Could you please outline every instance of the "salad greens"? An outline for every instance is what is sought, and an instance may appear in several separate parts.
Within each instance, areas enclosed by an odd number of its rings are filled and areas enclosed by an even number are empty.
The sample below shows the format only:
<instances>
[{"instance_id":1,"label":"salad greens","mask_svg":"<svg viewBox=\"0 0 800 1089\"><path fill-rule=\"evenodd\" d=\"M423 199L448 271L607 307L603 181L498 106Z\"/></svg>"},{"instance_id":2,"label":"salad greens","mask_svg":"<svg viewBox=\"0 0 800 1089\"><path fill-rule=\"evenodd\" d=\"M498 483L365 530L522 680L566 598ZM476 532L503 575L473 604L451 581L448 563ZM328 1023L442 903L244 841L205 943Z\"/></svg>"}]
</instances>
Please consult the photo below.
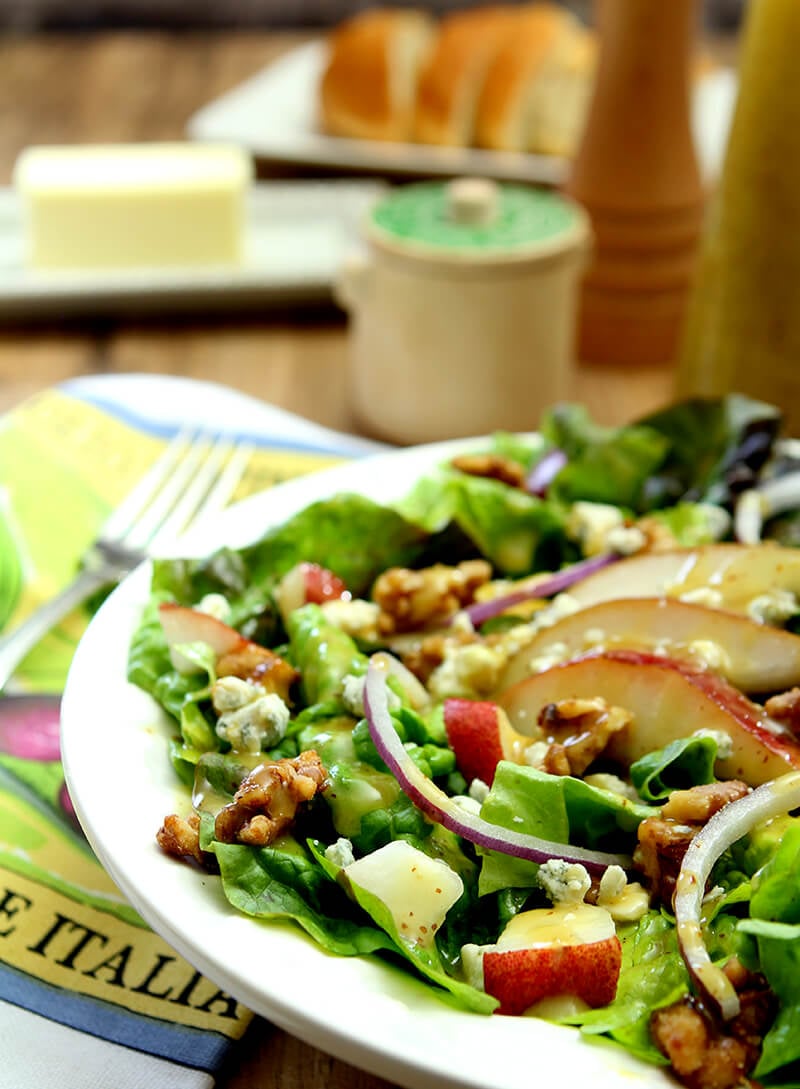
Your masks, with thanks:
<instances>
[{"instance_id":1,"label":"salad greens","mask_svg":"<svg viewBox=\"0 0 800 1089\"><path fill-rule=\"evenodd\" d=\"M463 949L494 950L509 920L560 903L536 863L469 843L436 823L410 800L376 750L360 690L372 656L387 653L407 664L389 673L393 724L417 768L450 796L477 810L489 823L563 844L634 854L641 823L658 817L674 791L714 783L720 738L693 732L633 761L624 783L601 762L593 780L503 758L491 783L468 782L461 772L446 727L446 697L430 683L432 667L421 650L419 632L383 625L373 595L378 577L396 568L422 573L436 565L485 560L492 585L503 587L542 571L555 571L586 556L586 539L574 531L575 504L613 506L620 524L635 525L642 516L656 520L678 548L730 538L735 499L780 461L779 412L771 406L734 395L720 400L683 402L621 428L601 427L580 405L559 405L546 415L536 436L497 434L474 451L515 463L524 479L547 453L559 449L567 457L543 496L447 462L411 482L401 500L385 506L351 493L320 500L243 550L223 549L202 560L161 560L154 563L151 598L129 647L129 679L158 700L175 725L169 753L179 779L193 792L200 857L219 873L224 894L237 910L260 919L292 920L331 954L387 956L427 979L446 1000L464 1009L489 1014L498 1006L466 964ZM712 877L718 895L707 923L707 941L716 961L735 954L748 969L766 977L778 1011L764 1038L754 1075L770 1086L795 1085L800 1057L800 884L800 821L788 816L771 830L757 829L723 856ZM655 1065L670 1062L651 1034L651 1016L693 991L677 942L670 904L650 890L649 904L633 919L617 921L623 956L614 1001L598 1009L574 1009L559 1016L589 1036L603 1036ZM279 741L253 745L254 721L241 725L264 691L251 674L237 674L249 697L235 706L222 703L221 655L200 637L169 644L158 611L165 603L216 615L220 625L293 666L295 679L283 702L289 711ZM385 894L348 878L350 864L400 841L456 877L453 899L425 941L407 939ZM266 763L292 760L313 749L325 769L326 786L303 801L268 842L225 841L217 836L216 815L237 806L237 793ZM345 598L284 600L287 575L315 563L346 586ZM473 669L490 630L502 641L503 625L491 621L475 646ZM541 602L527 616L503 618L514 625L537 622ZM433 634L458 640L458 623Z\"/></svg>"}]
</instances>

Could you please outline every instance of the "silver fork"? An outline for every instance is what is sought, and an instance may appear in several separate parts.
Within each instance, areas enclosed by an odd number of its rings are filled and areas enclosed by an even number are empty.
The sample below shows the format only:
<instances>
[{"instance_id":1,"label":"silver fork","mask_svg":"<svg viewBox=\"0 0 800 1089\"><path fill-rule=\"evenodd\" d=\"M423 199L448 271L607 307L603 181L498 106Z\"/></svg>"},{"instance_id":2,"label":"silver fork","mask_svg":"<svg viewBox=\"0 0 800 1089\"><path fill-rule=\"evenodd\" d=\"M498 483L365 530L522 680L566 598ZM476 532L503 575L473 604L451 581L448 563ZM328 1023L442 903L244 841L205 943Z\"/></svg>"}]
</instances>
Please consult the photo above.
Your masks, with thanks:
<instances>
[{"instance_id":1,"label":"silver fork","mask_svg":"<svg viewBox=\"0 0 800 1089\"><path fill-rule=\"evenodd\" d=\"M184 429L172 441L153 465L106 521L83 557L81 569L73 581L56 596L45 602L17 627L0 638L0 692L4 687L22 660L60 620L99 589L115 584L147 558L174 547L179 538L225 507L244 473L252 453L250 445L194 429Z\"/></svg>"}]
</instances>

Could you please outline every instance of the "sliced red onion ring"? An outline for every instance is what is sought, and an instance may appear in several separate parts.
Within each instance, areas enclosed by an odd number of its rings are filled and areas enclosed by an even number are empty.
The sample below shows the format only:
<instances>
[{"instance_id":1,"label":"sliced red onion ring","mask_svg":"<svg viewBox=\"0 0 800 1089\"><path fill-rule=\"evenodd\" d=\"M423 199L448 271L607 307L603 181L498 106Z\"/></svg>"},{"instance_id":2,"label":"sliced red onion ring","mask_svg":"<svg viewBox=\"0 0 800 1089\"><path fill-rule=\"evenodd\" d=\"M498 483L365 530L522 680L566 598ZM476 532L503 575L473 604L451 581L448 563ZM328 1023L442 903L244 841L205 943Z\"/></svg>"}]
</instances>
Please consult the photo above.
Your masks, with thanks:
<instances>
[{"instance_id":1,"label":"sliced red onion ring","mask_svg":"<svg viewBox=\"0 0 800 1089\"><path fill-rule=\"evenodd\" d=\"M568 459L564 451L558 448L554 448L548 452L533 466L526 479L526 490L530 493L541 498L545 496L551 483L559 472L567 463Z\"/></svg>"},{"instance_id":2,"label":"sliced red onion ring","mask_svg":"<svg viewBox=\"0 0 800 1089\"><path fill-rule=\"evenodd\" d=\"M597 555L565 567L551 576L532 583L527 587L493 599L477 603L462 611L461 615L466 615L474 627L478 627L487 620L518 604L533 599L550 597L567 589L571 586L608 565L622 558L618 553L609 552Z\"/></svg>"},{"instance_id":3,"label":"sliced red onion ring","mask_svg":"<svg viewBox=\"0 0 800 1089\"><path fill-rule=\"evenodd\" d=\"M364 694L365 711L371 737L379 754L398 781L402 790L426 816L480 847L539 863L555 858L580 863L590 872L601 873L611 865L630 868L631 860L625 856L588 850L541 839L533 836L512 831L490 823L458 804L422 773L409 756L395 728L389 710L385 671L372 661L367 672Z\"/></svg>"},{"instance_id":4,"label":"sliced red onion ring","mask_svg":"<svg viewBox=\"0 0 800 1089\"><path fill-rule=\"evenodd\" d=\"M691 978L700 993L726 1021L734 1017L740 1012L740 1002L733 985L721 969L712 963L703 939L701 920L702 905L707 881L715 864L725 850L746 834L758 823L786 813L800 806L800 771L789 773L762 785L744 797L727 805L712 817L701 831L696 834L685 855L677 881L674 903L678 944Z\"/></svg>"},{"instance_id":5,"label":"sliced red onion ring","mask_svg":"<svg viewBox=\"0 0 800 1089\"><path fill-rule=\"evenodd\" d=\"M737 540L745 544L758 544L761 540L764 521L783 512L800 508L800 472L794 472L763 483L758 488L745 491L738 498L734 512L734 531Z\"/></svg>"}]
</instances>

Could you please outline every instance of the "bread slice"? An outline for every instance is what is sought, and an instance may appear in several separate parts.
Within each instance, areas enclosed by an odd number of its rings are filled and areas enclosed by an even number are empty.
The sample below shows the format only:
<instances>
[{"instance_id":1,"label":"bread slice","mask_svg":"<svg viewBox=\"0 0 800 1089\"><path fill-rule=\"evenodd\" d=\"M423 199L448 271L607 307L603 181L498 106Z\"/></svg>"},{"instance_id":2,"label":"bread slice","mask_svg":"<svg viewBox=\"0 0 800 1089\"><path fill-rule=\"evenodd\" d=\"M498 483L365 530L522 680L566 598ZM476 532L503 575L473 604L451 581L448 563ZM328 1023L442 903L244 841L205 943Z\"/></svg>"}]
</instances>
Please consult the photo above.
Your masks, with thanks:
<instances>
[{"instance_id":1,"label":"bread slice","mask_svg":"<svg viewBox=\"0 0 800 1089\"><path fill-rule=\"evenodd\" d=\"M405 142L411 139L419 69L430 48L436 24L433 18L421 10L376 8L364 11L343 22L331 32L328 41L328 57L319 89L319 113L321 129L332 135L358 139Z\"/></svg>"},{"instance_id":2,"label":"bread slice","mask_svg":"<svg viewBox=\"0 0 800 1089\"><path fill-rule=\"evenodd\" d=\"M510 5L489 5L455 12L442 17L433 46L420 72L414 127L414 140L426 144L463 147L474 144L476 109L486 75L497 54L512 33L520 9Z\"/></svg>"},{"instance_id":3,"label":"bread slice","mask_svg":"<svg viewBox=\"0 0 800 1089\"><path fill-rule=\"evenodd\" d=\"M485 148L507 151L533 151L557 154L574 139L574 133L582 122L594 78L593 53L589 45L595 40L568 11L555 3L541 2L528 5L520 12L514 33L497 52L487 73L477 106L476 143Z\"/></svg>"},{"instance_id":4,"label":"bread slice","mask_svg":"<svg viewBox=\"0 0 800 1089\"><path fill-rule=\"evenodd\" d=\"M527 150L546 155L573 157L577 150L588 114L596 77L599 44L595 34L579 26L558 45L551 63L546 65L532 99L527 138Z\"/></svg>"}]
</instances>

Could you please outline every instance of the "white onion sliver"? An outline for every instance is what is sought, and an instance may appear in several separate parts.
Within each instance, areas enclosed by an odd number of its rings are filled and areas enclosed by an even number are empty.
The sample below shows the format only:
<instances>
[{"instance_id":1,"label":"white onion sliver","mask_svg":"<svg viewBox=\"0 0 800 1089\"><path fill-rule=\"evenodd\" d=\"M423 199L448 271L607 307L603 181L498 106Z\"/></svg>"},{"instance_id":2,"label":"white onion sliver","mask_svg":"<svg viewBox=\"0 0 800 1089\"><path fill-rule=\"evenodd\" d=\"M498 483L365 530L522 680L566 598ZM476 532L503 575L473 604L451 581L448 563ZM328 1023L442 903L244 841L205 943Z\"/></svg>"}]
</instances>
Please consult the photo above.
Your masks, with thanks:
<instances>
[{"instance_id":1,"label":"white onion sliver","mask_svg":"<svg viewBox=\"0 0 800 1089\"><path fill-rule=\"evenodd\" d=\"M760 542L764 521L779 514L800 508L800 472L794 472L764 482L756 488L745 491L738 498L734 512L734 529L737 540L747 544L755 544Z\"/></svg>"},{"instance_id":2,"label":"white onion sliver","mask_svg":"<svg viewBox=\"0 0 800 1089\"><path fill-rule=\"evenodd\" d=\"M406 751L390 716L385 672L372 661L367 672L364 694L365 710L371 736L378 752L410 800L431 819L478 846L540 863L556 857L580 863L591 872L600 873L612 865L630 868L631 860L625 856L588 850L541 839L533 836L512 831L490 823L456 803L420 771Z\"/></svg>"},{"instance_id":3,"label":"white onion sliver","mask_svg":"<svg viewBox=\"0 0 800 1089\"><path fill-rule=\"evenodd\" d=\"M715 864L724 851L750 831L756 824L786 813L800 806L800 771L788 773L759 787L744 797L727 805L711 818L702 830L696 834L685 855L677 881L674 903L678 944L690 975L703 996L711 1001L726 1021L739 1014L740 1004L735 989L723 971L712 963L703 939L701 920L702 903L708 879Z\"/></svg>"},{"instance_id":4,"label":"white onion sliver","mask_svg":"<svg viewBox=\"0 0 800 1089\"><path fill-rule=\"evenodd\" d=\"M550 597L567 589L576 583L623 557L614 551L597 555L570 565L550 576L531 584L527 587L493 599L476 603L462 611L476 627L509 608L528 600Z\"/></svg>"},{"instance_id":5,"label":"white onion sliver","mask_svg":"<svg viewBox=\"0 0 800 1089\"><path fill-rule=\"evenodd\" d=\"M757 490L751 489L744 492L739 496L734 511L734 532L736 540L745 545L754 545L760 543L761 539L765 509L763 498Z\"/></svg>"}]
</instances>

